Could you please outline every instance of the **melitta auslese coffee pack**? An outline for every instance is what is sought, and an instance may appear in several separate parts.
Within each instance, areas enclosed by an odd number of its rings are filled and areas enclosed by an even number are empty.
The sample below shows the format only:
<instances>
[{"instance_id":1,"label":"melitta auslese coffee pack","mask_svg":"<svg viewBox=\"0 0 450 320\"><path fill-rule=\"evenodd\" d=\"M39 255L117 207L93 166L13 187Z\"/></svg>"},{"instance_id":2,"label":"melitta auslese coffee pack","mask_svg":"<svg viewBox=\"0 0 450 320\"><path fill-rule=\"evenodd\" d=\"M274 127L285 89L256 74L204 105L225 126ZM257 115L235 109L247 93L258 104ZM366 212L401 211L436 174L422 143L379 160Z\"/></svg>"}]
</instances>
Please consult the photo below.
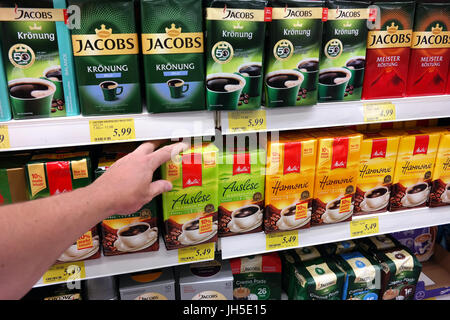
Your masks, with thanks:
<instances>
[{"instance_id":1,"label":"melitta auslese coffee pack","mask_svg":"<svg viewBox=\"0 0 450 320\"><path fill-rule=\"evenodd\" d=\"M219 236L227 236L245 233L262 231L264 205L265 165L266 151L261 148L229 148L225 147L225 151L219 153L219 206L218 210L219 218Z\"/></svg>"},{"instance_id":2,"label":"melitta auslese coffee pack","mask_svg":"<svg viewBox=\"0 0 450 320\"><path fill-rule=\"evenodd\" d=\"M173 186L172 190L162 194L165 240L166 247L170 250L202 243L216 242L218 231L218 175L219 171L218 162L218 149L213 143L205 143L193 146L163 165L161 172L162 178L171 182Z\"/></svg>"},{"instance_id":3,"label":"melitta auslese coffee pack","mask_svg":"<svg viewBox=\"0 0 450 320\"><path fill-rule=\"evenodd\" d=\"M394 211L401 210L423 206L426 206L430 194L431 184L440 137L440 132L428 132L424 129L417 129L415 130L406 130L404 135L400 137L398 152L390 201L390 211Z\"/></svg>"},{"instance_id":4,"label":"melitta auslese coffee pack","mask_svg":"<svg viewBox=\"0 0 450 320\"><path fill-rule=\"evenodd\" d=\"M268 43L266 47L265 64L265 78L264 82L265 92L265 107L277 107L307 105L314 105L317 101L317 84L319 72L319 54L321 47L322 33L323 1L276 0L268 2L272 10L272 21L267 24Z\"/></svg>"},{"instance_id":5,"label":"melitta auslese coffee pack","mask_svg":"<svg viewBox=\"0 0 450 320\"><path fill-rule=\"evenodd\" d=\"M81 109L83 115L96 115L142 113L142 109L140 79L139 50L139 42L135 17L135 0L113 0L107 1L85 0L68 0L69 5L77 5L81 11L80 28L73 28L71 31Z\"/></svg>"},{"instance_id":6,"label":"melitta auslese coffee pack","mask_svg":"<svg viewBox=\"0 0 450 320\"><path fill-rule=\"evenodd\" d=\"M226 110L259 109L261 104L263 77L263 61L265 30L265 12L266 0L206 0L206 74L207 106L209 110Z\"/></svg>"},{"instance_id":7,"label":"melitta auslese coffee pack","mask_svg":"<svg viewBox=\"0 0 450 320\"><path fill-rule=\"evenodd\" d=\"M266 233L281 231L291 230L310 227L314 181L316 154L316 139L308 134L289 132L284 132L279 134L279 140L272 139L267 142L267 152L265 202L264 229Z\"/></svg>"},{"instance_id":8,"label":"melitta auslese coffee pack","mask_svg":"<svg viewBox=\"0 0 450 320\"><path fill-rule=\"evenodd\" d=\"M0 205L22 202L29 200L29 194L25 174L25 165L30 158L30 154L25 154L21 155L14 155L13 161L8 157L0 157Z\"/></svg>"},{"instance_id":9,"label":"melitta auslese coffee pack","mask_svg":"<svg viewBox=\"0 0 450 320\"><path fill-rule=\"evenodd\" d=\"M328 9L328 15L323 27L323 36L319 67L318 97L320 102L360 100L366 63L367 21L374 19L368 15L370 11L368 8L369 2L357 1L338 1L328 0L325 5Z\"/></svg>"},{"instance_id":10,"label":"melitta auslese coffee pack","mask_svg":"<svg viewBox=\"0 0 450 320\"><path fill-rule=\"evenodd\" d=\"M205 109L205 92L203 20L202 2L195 0L166 1L162 0L143 0L141 4L142 46L142 52L144 56L146 101L149 112L167 112L201 110Z\"/></svg>"},{"instance_id":11,"label":"melitta auslese coffee pack","mask_svg":"<svg viewBox=\"0 0 450 320\"><path fill-rule=\"evenodd\" d=\"M66 153L38 154L33 156L26 166L26 176L31 200L37 199L72 191L75 189L85 187L91 183L91 161L88 152L79 152L75 153ZM96 226L85 233L57 259L58 263L98 258L100 255L100 241Z\"/></svg>"},{"instance_id":12,"label":"melitta auslese coffee pack","mask_svg":"<svg viewBox=\"0 0 450 320\"><path fill-rule=\"evenodd\" d=\"M70 116L79 115L79 109L69 29L65 24L65 16L63 10L66 6L65 0L24 0L22 1L3 1L0 5L0 27L2 31L1 43L3 60L6 73L9 100L14 118L19 119Z\"/></svg>"},{"instance_id":13,"label":"melitta auslese coffee pack","mask_svg":"<svg viewBox=\"0 0 450 320\"><path fill-rule=\"evenodd\" d=\"M155 251L159 251L159 242L157 220L157 214L155 200L145 205L135 213L123 215L118 214L108 217L101 222L102 242L103 252L105 256L124 254L129 253ZM98 178L111 166L119 159L127 153L107 153L102 155L99 160L98 167L95 171L95 177Z\"/></svg>"},{"instance_id":14,"label":"melitta auslese coffee pack","mask_svg":"<svg viewBox=\"0 0 450 320\"><path fill-rule=\"evenodd\" d=\"M384 212L387 211L390 197L395 165L396 163L399 140L399 136L380 133L368 133L364 134L361 147L359 175L357 181L354 205L354 215L359 215Z\"/></svg>"},{"instance_id":15,"label":"melitta auslese coffee pack","mask_svg":"<svg viewBox=\"0 0 450 320\"><path fill-rule=\"evenodd\" d=\"M414 19L415 1L403 1L381 2L375 1L377 20L372 23L368 33L366 59L366 66L363 89L363 99L395 98L406 96L406 86L409 64L411 42Z\"/></svg>"},{"instance_id":16,"label":"melitta auslese coffee pack","mask_svg":"<svg viewBox=\"0 0 450 320\"><path fill-rule=\"evenodd\" d=\"M347 221L351 221L354 210L354 198L359 171L360 152L362 135L351 130L344 129L340 130L324 130L311 133L317 137L317 156L315 180L313 210L311 224L314 225L327 224Z\"/></svg>"},{"instance_id":17,"label":"melitta auslese coffee pack","mask_svg":"<svg viewBox=\"0 0 450 320\"><path fill-rule=\"evenodd\" d=\"M437 1L434 3L431 1L422 1L417 3L416 7L411 51L411 56L406 91L408 96L438 95L445 93L445 88L447 80L450 61L450 2Z\"/></svg>"},{"instance_id":18,"label":"melitta auslese coffee pack","mask_svg":"<svg viewBox=\"0 0 450 320\"><path fill-rule=\"evenodd\" d=\"M233 296L234 300L281 300L281 287L282 267L280 257L276 252L267 254L231 259L230 263L233 275L234 285Z\"/></svg>"}]
</instances>

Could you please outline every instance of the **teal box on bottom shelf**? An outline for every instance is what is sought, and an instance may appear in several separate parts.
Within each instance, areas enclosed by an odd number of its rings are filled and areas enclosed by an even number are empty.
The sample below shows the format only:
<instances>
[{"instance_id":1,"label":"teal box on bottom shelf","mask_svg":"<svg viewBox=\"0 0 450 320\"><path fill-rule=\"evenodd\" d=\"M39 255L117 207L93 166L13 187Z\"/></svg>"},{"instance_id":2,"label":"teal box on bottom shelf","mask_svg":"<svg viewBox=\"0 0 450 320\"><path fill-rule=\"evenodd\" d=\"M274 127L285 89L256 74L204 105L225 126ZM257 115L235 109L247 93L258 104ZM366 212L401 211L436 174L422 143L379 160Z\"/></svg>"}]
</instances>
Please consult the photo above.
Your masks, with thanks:
<instances>
[{"instance_id":1,"label":"teal box on bottom shelf","mask_svg":"<svg viewBox=\"0 0 450 320\"><path fill-rule=\"evenodd\" d=\"M6 78L5 77L5 72L3 64L3 62L0 55L0 122L3 121L7 121L11 119L11 112L8 95ZM1 44L0 46L0 53L1 51Z\"/></svg>"}]
</instances>

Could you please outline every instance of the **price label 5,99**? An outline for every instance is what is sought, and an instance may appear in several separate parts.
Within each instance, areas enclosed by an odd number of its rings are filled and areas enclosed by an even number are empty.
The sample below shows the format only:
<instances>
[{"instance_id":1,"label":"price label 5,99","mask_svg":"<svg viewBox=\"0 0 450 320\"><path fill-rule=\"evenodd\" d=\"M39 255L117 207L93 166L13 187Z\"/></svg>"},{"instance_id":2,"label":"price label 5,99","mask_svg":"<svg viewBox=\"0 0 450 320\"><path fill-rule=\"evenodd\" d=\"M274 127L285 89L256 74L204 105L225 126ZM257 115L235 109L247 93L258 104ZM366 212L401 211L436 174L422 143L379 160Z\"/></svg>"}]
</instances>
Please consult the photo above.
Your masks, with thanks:
<instances>
[{"instance_id":1,"label":"price label 5,99","mask_svg":"<svg viewBox=\"0 0 450 320\"><path fill-rule=\"evenodd\" d=\"M130 118L131 119L123 119L101 120L90 120L90 132L91 142L97 143L100 142L107 142L127 140L132 140L136 139L135 132L134 119Z\"/></svg>"},{"instance_id":2,"label":"price label 5,99","mask_svg":"<svg viewBox=\"0 0 450 320\"><path fill-rule=\"evenodd\" d=\"M245 111L232 111L228 112L228 122L230 132L233 133L243 132L250 131L262 131L267 129L266 116L266 111L262 109L261 110Z\"/></svg>"}]
</instances>

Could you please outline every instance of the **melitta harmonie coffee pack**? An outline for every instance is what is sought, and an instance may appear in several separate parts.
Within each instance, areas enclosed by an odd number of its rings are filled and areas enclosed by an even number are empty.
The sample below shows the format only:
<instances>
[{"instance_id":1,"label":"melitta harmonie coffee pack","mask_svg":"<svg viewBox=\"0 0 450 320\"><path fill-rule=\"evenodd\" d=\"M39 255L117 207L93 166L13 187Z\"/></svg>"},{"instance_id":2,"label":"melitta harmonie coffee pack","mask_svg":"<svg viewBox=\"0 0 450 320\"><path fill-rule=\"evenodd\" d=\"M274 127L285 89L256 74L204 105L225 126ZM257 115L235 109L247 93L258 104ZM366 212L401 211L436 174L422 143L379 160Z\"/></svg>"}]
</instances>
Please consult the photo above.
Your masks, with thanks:
<instances>
[{"instance_id":1,"label":"melitta harmonie coffee pack","mask_svg":"<svg viewBox=\"0 0 450 320\"><path fill-rule=\"evenodd\" d=\"M399 140L399 136L386 134L381 133L365 133L361 145L360 164L359 173L354 201L354 215L359 215L377 213L387 211L390 197L395 165L396 163Z\"/></svg>"},{"instance_id":2,"label":"melitta harmonie coffee pack","mask_svg":"<svg viewBox=\"0 0 450 320\"><path fill-rule=\"evenodd\" d=\"M144 56L145 83L146 101L149 112L167 112L201 110L205 109L204 70L204 47L202 2L195 0L166 1L162 0L143 0L141 4L142 46L142 52Z\"/></svg>"},{"instance_id":3,"label":"melitta harmonie coffee pack","mask_svg":"<svg viewBox=\"0 0 450 320\"><path fill-rule=\"evenodd\" d=\"M337 255L335 258L338 264L346 274L342 300L378 300L380 291L381 269L379 263L374 258L369 255L358 251Z\"/></svg>"},{"instance_id":4,"label":"melitta harmonie coffee pack","mask_svg":"<svg viewBox=\"0 0 450 320\"><path fill-rule=\"evenodd\" d=\"M442 206L450 204L450 133L449 128L445 127L441 128L435 128L435 130L440 131L441 135L437 152L435 165L432 178L432 182L429 203L429 207L435 207ZM424 129L425 132L429 130Z\"/></svg>"},{"instance_id":5,"label":"melitta harmonie coffee pack","mask_svg":"<svg viewBox=\"0 0 450 320\"><path fill-rule=\"evenodd\" d=\"M219 154L219 205L218 209L219 219L219 237L228 236L245 233L262 231L263 214L264 208L265 164L266 153L264 149L258 148L253 148L240 150L237 148L227 149Z\"/></svg>"},{"instance_id":6,"label":"melitta harmonie coffee pack","mask_svg":"<svg viewBox=\"0 0 450 320\"><path fill-rule=\"evenodd\" d=\"M364 76L366 61L367 25L367 20L374 18L369 16L368 2L358 1L336 1L330 0L325 3L328 10L328 15L325 23L324 21L322 46L319 65L318 97L320 102L339 101L360 100Z\"/></svg>"},{"instance_id":7,"label":"melitta harmonie coffee pack","mask_svg":"<svg viewBox=\"0 0 450 320\"><path fill-rule=\"evenodd\" d=\"M79 109L69 30L65 24L65 18L63 10L66 6L65 0L25 0L20 2L14 1L1 1L0 10L2 35L1 39L3 60L6 73L9 100L13 115L15 119L39 118L69 116L74 116L80 113Z\"/></svg>"},{"instance_id":8,"label":"melitta harmonie coffee pack","mask_svg":"<svg viewBox=\"0 0 450 320\"><path fill-rule=\"evenodd\" d=\"M213 143L204 143L199 146L195 145L190 148L163 165L161 170L162 178L171 182L173 186L172 190L162 194L165 240L166 247L170 250L202 243L216 242L218 231L218 179L219 175L218 158L218 149Z\"/></svg>"},{"instance_id":9,"label":"melitta harmonie coffee pack","mask_svg":"<svg viewBox=\"0 0 450 320\"><path fill-rule=\"evenodd\" d=\"M72 29L72 40L81 109L83 115L96 115L142 113L142 109L139 67L139 42L135 18L135 0L111 0L107 1L85 0L69 0L68 4L78 6L81 12L80 27Z\"/></svg>"},{"instance_id":10,"label":"melitta harmonie coffee pack","mask_svg":"<svg viewBox=\"0 0 450 320\"><path fill-rule=\"evenodd\" d=\"M229 110L260 109L261 101L263 78L263 58L265 31L265 12L266 0L206 0L206 73L207 106L209 110Z\"/></svg>"},{"instance_id":11,"label":"melitta harmonie coffee pack","mask_svg":"<svg viewBox=\"0 0 450 320\"><path fill-rule=\"evenodd\" d=\"M230 263L233 275L234 285L233 296L234 300L281 300L281 287L282 267L280 257L276 252L267 254L231 259Z\"/></svg>"},{"instance_id":12,"label":"melitta harmonie coffee pack","mask_svg":"<svg viewBox=\"0 0 450 320\"><path fill-rule=\"evenodd\" d=\"M450 61L450 2L441 2L423 1L417 3L415 16L411 50L411 56L407 84L407 95L412 96L435 95L444 94L447 80Z\"/></svg>"},{"instance_id":13,"label":"melitta harmonie coffee pack","mask_svg":"<svg viewBox=\"0 0 450 320\"><path fill-rule=\"evenodd\" d=\"M403 210L422 206L426 206L427 201L429 197L435 162L437 152L440 138L440 132L428 132L423 129L418 130L409 130L405 131L406 134L400 137L398 152L390 201L390 211Z\"/></svg>"},{"instance_id":14,"label":"melitta harmonie coffee pack","mask_svg":"<svg viewBox=\"0 0 450 320\"><path fill-rule=\"evenodd\" d=\"M141 207L136 213L121 215L119 214L108 217L101 222L102 242L103 252L105 256L109 256L129 253L155 251L159 251L159 238L157 222L157 214L155 200ZM95 171L96 178L99 178L111 165L127 153L111 153L102 155L99 160L98 167Z\"/></svg>"},{"instance_id":15,"label":"melitta harmonie coffee pack","mask_svg":"<svg viewBox=\"0 0 450 320\"><path fill-rule=\"evenodd\" d=\"M85 187L91 183L91 161L87 152L79 152L75 153L68 153L40 154L34 155L26 166L26 176L31 200L37 199L72 191L75 189ZM100 257L100 240L97 232L97 228L95 226L85 233L57 259L57 263L69 262L90 259L94 259Z\"/></svg>"},{"instance_id":16,"label":"melitta harmonie coffee pack","mask_svg":"<svg viewBox=\"0 0 450 320\"><path fill-rule=\"evenodd\" d=\"M267 31L268 35L268 43L266 47L265 64L265 78L264 82L265 92L265 107L277 107L307 105L314 105L317 101L317 84L319 72L319 54L321 47L322 33L323 1L275 0L268 3L272 8L272 21L268 23Z\"/></svg>"},{"instance_id":17,"label":"melitta harmonie coffee pack","mask_svg":"<svg viewBox=\"0 0 450 320\"><path fill-rule=\"evenodd\" d=\"M316 139L307 134L288 132L281 133L278 140L273 139L268 141L267 153L265 201L264 228L266 233L281 231L291 230L310 227L312 206L312 200L314 189L314 181L316 154Z\"/></svg>"},{"instance_id":18,"label":"melitta harmonie coffee pack","mask_svg":"<svg viewBox=\"0 0 450 320\"><path fill-rule=\"evenodd\" d=\"M22 202L29 200L29 196L25 173L25 165L30 157L27 153L22 155L14 155L14 162L8 157L0 157L0 205Z\"/></svg>"},{"instance_id":19,"label":"melitta harmonie coffee pack","mask_svg":"<svg viewBox=\"0 0 450 320\"><path fill-rule=\"evenodd\" d=\"M369 30L367 42L366 63L366 67L363 88L363 99L395 98L406 96L406 85L409 66L410 51L414 19L415 1L408 1L376 2L372 4L376 6L377 14L376 22L370 24L374 27Z\"/></svg>"},{"instance_id":20,"label":"melitta harmonie coffee pack","mask_svg":"<svg viewBox=\"0 0 450 320\"><path fill-rule=\"evenodd\" d=\"M359 171L360 152L362 135L351 130L344 129L340 130L333 130L313 132L317 137L317 158L315 179L313 208L311 224L314 225L327 224L347 221L351 221L354 210L354 198Z\"/></svg>"},{"instance_id":21,"label":"melitta harmonie coffee pack","mask_svg":"<svg viewBox=\"0 0 450 320\"><path fill-rule=\"evenodd\" d=\"M7 85L3 63L1 56L0 57L0 121L7 121L11 119L11 112L9 100L9 94L7 89ZM1 41L0 43L0 53L1 51Z\"/></svg>"}]
</instances>

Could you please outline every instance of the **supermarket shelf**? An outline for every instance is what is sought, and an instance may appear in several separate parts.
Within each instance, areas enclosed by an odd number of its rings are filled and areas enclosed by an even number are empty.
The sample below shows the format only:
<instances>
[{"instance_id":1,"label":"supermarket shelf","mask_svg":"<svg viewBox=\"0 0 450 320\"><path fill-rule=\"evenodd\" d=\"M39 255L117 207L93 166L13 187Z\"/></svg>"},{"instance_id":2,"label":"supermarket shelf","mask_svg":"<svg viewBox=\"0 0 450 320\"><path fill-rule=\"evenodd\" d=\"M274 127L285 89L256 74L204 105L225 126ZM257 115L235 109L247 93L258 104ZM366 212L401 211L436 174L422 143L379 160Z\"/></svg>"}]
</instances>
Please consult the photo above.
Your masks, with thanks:
<instances>
[{"instance_id":1,"label":"supermarket shelf","mask_svg":"<svg viewBox=\"0 0 450 320\"><path fill-rule=\"evenodd\" d=\"M450 95L444 95L440 96L434 96L391 99L369 100L353 102L321 103L314 106L273 108L274 109L266 108L266 119L267 131L276 131L327 127L364 124L364 120L363 105L369 103L383 103L390 102L394 104L396 108L396 121L418 120L425 119L432 119L450 117ZM231 134L228 121L228 111L222 111L219 116L221 129L223 134Z\"/></svg>"},{"instance_id":2,"label":"supermarket shelf","mask_svg":"<svg viewBox=\"0 0 450 320\"><path fill-rule=\"evenodd\" d=\"M5 151L30 150L34 149L60 147L87 145L91 144L90 129L89 124L90 120L109 120L133 118L135 127L136 139L126 141L139 141L176 138L183 137L212 136L215 134L215 121L213 112L198 111L200 112L188 112L157 114L149 114L146 112L140 114L87 117L80 116L72 117L45 119L13 120L8 122L0 123L0 125L7 125L9 134L10 148L0 150Z\"/></svg>"},{"instance_id":3,"label":"supermarket shelf","mask_svg":"<svg viewBox=\"0 0 450 320\"><path fill-rule=\"evenodd\" d=\"M374 234L383 234L450 223L450 207L441 207L437 208L425 208L411 209L406 211L392 212L388 212L375 215L353 217L355 221L375 217L379 217L379 233ZM242 235L224 238L220 238L221 246L222 258L227 259L244 256L266 253L266 237L263 231L259 233ZM315 245L352 239L350 235L350 222L346 222L330 225L318 226L298 231L299 247Z\"/></svg>"},{"instance_id":4,"label":"supermarket shelf","mask_svg":"<svg viewBox=\"0 0 450 320\"><path fill-rule=\"evenodd\" d=\"M169 267L177 265L181 265L186 263L179 263L178 256L178 250L166 250L162 236L160 238L160 246L159 251L153 252L136 253L113 256L102 256L97 259L84 261L85 272L86 276L83 280L85 280L122 274L131 273L149 270ZM34 287L34 288L49 285L53 285L63 282L44 283L42 277Z\"/></svg>"}]
</instances>

